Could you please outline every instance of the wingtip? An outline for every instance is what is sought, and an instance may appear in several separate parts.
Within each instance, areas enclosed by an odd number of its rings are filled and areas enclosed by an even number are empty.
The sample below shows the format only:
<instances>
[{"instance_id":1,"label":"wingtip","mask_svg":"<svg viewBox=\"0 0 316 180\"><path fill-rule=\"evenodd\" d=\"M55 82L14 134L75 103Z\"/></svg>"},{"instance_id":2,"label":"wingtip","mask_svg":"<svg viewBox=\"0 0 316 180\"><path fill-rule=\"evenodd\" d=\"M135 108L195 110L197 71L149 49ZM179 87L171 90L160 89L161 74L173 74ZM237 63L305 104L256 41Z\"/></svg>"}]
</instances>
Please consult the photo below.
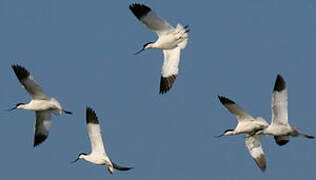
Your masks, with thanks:
<instances>
[{"instance_id":1,"label":"wingtip","mask_svg":"<svg viewBox=\"0 0 316 180\"><path fill-rule=\"evenodd\" d=\"M274 91L281 91L285 89L286 87L286 83L282 76L279 74L278 74L275 82Z\"/></svg>"},{"instance_id":2,"label":"wingtip","mask_svg":"<svg viewBox=\"0 0 316 180\"><path fill-rule=\"evenodd\" d=\"M47 139L47 136L42 134L38 134L40 135L35 135L34 140L34 142L33 147L37 147L39 145Z\"/></svg>"},{"instance_id":3,"label":"wingtip","mask_svg":"<svg viewBox=\"0 0 316 180\"><path fill-rule=\"evenodd\" d=\"M266 163L265 156L262 154L260 154L260 156L254 159L254 160L259 168L260 168L262 172L265 172L266 168Z\"/></svg>"},{"instance_id":4,"label":"wingtip","mask_svg":"<svg viewBox=\"0 0 316 180\"><path fill-rule=\"evenodd\" d=\"M290 139L289 138L288 136L274 136L274 137L276 144L279 144L277 145L282 146L288 143Z\"/></svg>"},{"instance_id":5,"label":"wingtip","mask_svg":"<svg viewBox=\"0 0 316 180\"><path fill-rule=\"evenodd\" d=\"M218 96L218 98L223 105L228 104L235 104L235 102L223 96Z\"/></svg>"},{"instance_id":6,"label":"wingtip","mask_svg":"<svg viewBox=\"0 0 316 180\"><path fill-rule=\"evenodd\" d=\"M164 94L168 92L172 87L175 81L177 76L176 75L172 75L168 77L165 77L161 76L160 85L160 89L159 94L163 95Z\"/></svg>"},{"instance_id":7,"label":"wingtip","mask_svg":"<svg viewBox=\"0 0 316 180\"><path fill-rule=\"evenodd\" d=\"M129 4L129 8L136 17L140 20L142 17L147 15L149 11L150 12L151 10L152 9L147 6L143 4L134 3L130 5Z\"/></svg>"},{"instance_id":8,"label":"wingtip","mask_svg":"<svg viewBox=\"0 0 316 180\"><path fill-rule=\"evenodd\" d=\"M22 66L17 64L15 64L11 65L11 66L17 77L19 81L21 81L27 78L29 78L27 77L31 74Z\"/></svg>"},{"instance_id":9,"label":"wingtip","mask_svg":"<svg viewBox=\"0 0 316 180\"><path fill-rule=\"evenodd\" d=\"M86 121L88 125L88 123L99 124L97 115L96 114L96 113L91 107L87 106L86 109Z\"/></svg>"}]
</instances>

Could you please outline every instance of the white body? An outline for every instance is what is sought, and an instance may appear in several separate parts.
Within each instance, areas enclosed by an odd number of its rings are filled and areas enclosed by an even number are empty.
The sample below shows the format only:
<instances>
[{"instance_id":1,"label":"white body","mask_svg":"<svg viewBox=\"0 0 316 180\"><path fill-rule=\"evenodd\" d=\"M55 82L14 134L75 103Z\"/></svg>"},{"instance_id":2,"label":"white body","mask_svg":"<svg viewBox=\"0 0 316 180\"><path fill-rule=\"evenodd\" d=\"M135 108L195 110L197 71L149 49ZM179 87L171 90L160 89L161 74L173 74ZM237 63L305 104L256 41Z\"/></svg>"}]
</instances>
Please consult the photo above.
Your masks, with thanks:
<instances>
[{"instance_id":1,"label":"white body","mask_svg":"<svg viewBox=\"0 0 316 180\"><path fill-rule=\"evenodd\" d=\"M23 104L18 106L17 109L22 109L34 111L45 111L47 110L52 112L58 115L62 114L62 108L59 102L54 98L49 98L51 99L44 100L40 99L36 99L32 100L27 104Z\"/></svg>"}]
</instances>

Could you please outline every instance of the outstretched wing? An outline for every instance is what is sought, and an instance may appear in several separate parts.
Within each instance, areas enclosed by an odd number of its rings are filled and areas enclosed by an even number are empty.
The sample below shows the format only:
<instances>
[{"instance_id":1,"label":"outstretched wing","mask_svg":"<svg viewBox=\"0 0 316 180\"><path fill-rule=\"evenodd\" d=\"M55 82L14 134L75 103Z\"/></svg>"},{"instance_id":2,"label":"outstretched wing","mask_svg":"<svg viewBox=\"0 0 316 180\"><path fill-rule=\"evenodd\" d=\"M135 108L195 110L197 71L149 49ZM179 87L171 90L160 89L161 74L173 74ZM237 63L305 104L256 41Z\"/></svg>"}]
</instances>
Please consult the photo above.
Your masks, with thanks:
<instances>
[{"instance_id":1,"label":"outstretched wing","mask_svg":"<svg viewBox=\"0 0 316 180\"><path fill-rule=\"evenodd\" d=\"M12 67L18 79L24 88L25 88L32 98L33 99L48 99L47 95L45 94L40 86L35 80L33 76L23 67L19 65L12 65Z\"/></svg>"},{"instance_id":2,"label":"outstretched wing","mask_svg":"<svg viewBox=\"0 0 316 180\"><path fill-rule=\"evenodd\" d=\"M266 162L263 150L262 148L261 139L259 135L255 135L251 136L247 134L246 137L246 146L248 149L250 154L256 163L259 168L263 171L265 171L266 167Z\"/></svg>"},{"instance_id":3,"label":"outstretched wing","mask_svg":"<svg viewBox=\"0 0 316 180\"><path fill-rule=\"evenodd\" d=\"M92 151L92 153L95 153L106 154L105 151L102 138L101 136L101 132L99 123L98 118L95 112L92 108L88 107L86 109L86 121L87 125L88 133L90 139Z\"/></svg>"},{"instance_id":4,"label":"outstretched wing","mask_svg":"<svg viewBox=\"0 0 316 180\"><path fill-rule=\"evenodd\" d=\"M288 108L287 93L286 84L284 80L281 75L277 75L277 76L273 92L272 97L272 123L270 124L284 125L288 125Z\"/></svg>"},{"instance_id":5,"label":"outstretched wing","mask_svg":"<svg viewBox=\"0 0 316 180\"><path fill-rule=\"evenodd\" d=\"M170 24L160 17L147 6L142 4L138 4L136 3L131 5L130 4L129 8L138 19L148 28L153 31L157 33L158 36L160 36L174 29Z\"/></svg>"},{"instance_id":6,"label":"outstretched wing","mask_svg":"<svg viewBox=\"0 0 316 180\"><path fill-rule=\"evenodd\" d=\"M224 106L230 113L234 114L239 122L244 121L254 121L255 119L250 115L246 112L238 105L233 101L227 98L222 96L218 96L218 97L220 101Z\"/></svg>"},{"instance_id":7,"label":"outstretched wing","mask_svg":"<svg viewBox=\"0 0 316 180\"><path fill-rule=\"evenodd\" d=\"M177 47L173 49L163 50L164 56L164 60L162 68L160 86L160 94L164 94L165 93L171 89L174 82L175 81L178 74L179 68L178 68L180 60L180 54L181 50L180 47Z\"/></svg>"},{"instance_id":8,"label":"outstretched wing","mask_svg":"<svg viewBox=\"0 0 316 180\"><path fill-rule=\"evenodd\" d=\"M33 147L37 146L43 142L48 136L51 125L51 112L49 111L36 111L36 117L35 128L34 143Z\"/></svg>"}]
</instances>

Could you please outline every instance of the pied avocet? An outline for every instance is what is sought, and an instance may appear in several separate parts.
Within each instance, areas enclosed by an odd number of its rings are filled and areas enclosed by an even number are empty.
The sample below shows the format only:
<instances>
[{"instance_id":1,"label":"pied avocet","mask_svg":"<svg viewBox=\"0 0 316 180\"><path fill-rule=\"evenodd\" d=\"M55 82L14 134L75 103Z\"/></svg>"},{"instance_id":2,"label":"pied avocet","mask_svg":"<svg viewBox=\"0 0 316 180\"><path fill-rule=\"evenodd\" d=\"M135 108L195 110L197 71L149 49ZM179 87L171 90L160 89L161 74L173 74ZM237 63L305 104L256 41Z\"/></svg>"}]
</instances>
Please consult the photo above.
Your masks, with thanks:
<instances>
[{"instance_id":1,"label":"pied avocet","mask_svg":"<svg viewBox=\"0 0 316 180\"><path fill-rule=\"evenodd\" d=\"M224 133L217 137L240 134L246 134L246 140L245 142L250 154L258 166L262 171L265 171L266 167L266 162L262 146L261 141L260 135L255 135L256 131L260 130L268 126L268 124L264 119L260 117L254 118L246 112L233 101L225 97L219 96L218 97L220 101L229 112L236 116L238 123L235 129L227 129Z\"/></svg>"},{"instance_id":2,"label":"pied avocet","mask_svg":"<svg viewBox=\"0 0 316 180\"><path fill-rule=\"evenodd\" d=\"M79 154L78 157L73 163L79 160L80 159L84 159L92 163L100 165L106 165L109 173L112 174L115 168L116 169L122 171L127 171L133 168L129 167L122 167L118 165L112 161L111 160L106 153L103 143L100 126L97 115L93 109L87 106L86 111L86 120L89 138L90 138L91 148L91 152L90 154L82 153Z\"/></svg>"},{"instance_id":3,"label":"pied avocet","mask_svg":"<svg viewBox=\"0 0 316 180\"><path fill-rule=\"evenodd\" d=\"M187 25L183 27L180 23L175 28L163 19L161 18L147 6L142 4L133 4L128 7L133 13L144 25L157 34L159 38L155 42L151 42L144 44L142 49L134 54L138 54L144 50L154 48L162 49L164 56L164 60L161 73L160 88L160 94L163 94L170 90L178 74L178 68L180 60L180 55L181 49L184 49L186 47L188 39L188 34L189 30Z\"/></svg>"},{"instance_id":4,"label":"pied avocet","mask_svg":"<svg viewBox=\"0 0 316 180\"><path fill-rule=\"evenodd\" d=\"M258 134L273 135L277 144L281 146L284 145L289 142L289 136L301 136L307 138L314 138L314 136L310 136L302 133L294 126L290 126L288 120L288 103L287 98L288 98L285 80L283 79L281 75L277 75L277 76L274 87L272 97L272 120L270 125L266 128L257 132L256 134Z\"/></svg>"},{"instance_id":5,"label":"pied avocet","mask_svg":"<svg viewBox=\"0 0 316 180\"><path fill-rule=\"evenodd\" d=\"M51 125L51 113L59 115L63 113L72 114L72 113L63 109L58 101L54 98L49 98L43 91L39 84L35 80L33 76L23 67L19 65L11 65L18 79L22 85L30 95L32 99L28 104L23 103L19 103L14 107L9 110L19 109L23 109L28 110L35 111L36 115L35 131L34 142L34 147L38 145L44 141L48 136Z\"/></svg>"}]
</instances>

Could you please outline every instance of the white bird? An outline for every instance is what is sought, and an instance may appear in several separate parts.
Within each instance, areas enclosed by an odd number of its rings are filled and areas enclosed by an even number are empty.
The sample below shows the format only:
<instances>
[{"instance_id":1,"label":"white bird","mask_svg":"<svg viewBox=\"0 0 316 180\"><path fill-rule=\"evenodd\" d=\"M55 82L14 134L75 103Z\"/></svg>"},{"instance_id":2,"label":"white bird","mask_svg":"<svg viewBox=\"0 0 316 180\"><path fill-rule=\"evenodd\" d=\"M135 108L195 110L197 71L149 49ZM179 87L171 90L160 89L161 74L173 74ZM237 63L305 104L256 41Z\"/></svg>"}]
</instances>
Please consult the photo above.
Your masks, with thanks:
<instances>
[{"instance_id":1,"label":"white bird","mask_svg":"<svg viewBox=\"0 0 316 180\"><path fill-rule=\"evenodd\" d=\"M217 137L240 134L246 134L246 146L248 149L250 154L256 163L259 168L263 171L265 171L266 167L266 162L262 146L261 141L260 135L255 135L256 131L260 130L268 126L268 124L264 119L260 117L254 118L246 112L233 101L225 97L219 96L218 97L220 101L229 112L236 116L238 123L235 129L228 129L222 134L218 136Z\"/></svg>"},{"instance_id":2,"label":"white bird","mask_svg":"<svg viewBox=\"0 0 316 180\"><path fill-rule=\"evenodd\" d=\"M73 163L79 160L80 159L85 159L85 160L95 164L102 165L106 165L109 173L112 174L115 168L116 169L122 171L127 171L133 168L129 167L122 167L116 164L112 161L111 160L106 153L101 135L101 131L100 126L97 115L93 109L87 106L86 111L86 120L88 132L89 137L91 145L91 152L88 156L86 153L80 153L77 158Z\"/></svg>"},{"instance_id":3,"label":"white bird","mask_svg":"<svg viewBox=\"0 0 316 180\"><path fill-rule=\"evenodd\" d=\"M163 94L170 90L178 74L178 68L180 60L180 55L181 49L184 49L186 47L188 39L188 34L189 30L187 25L183 27L180 23L175 28L163 19L161 18L147 6L142 4L133 4L128 7L138 19L148 28L153 31L158 35L158 39L154 42L150 42L145 44L142 49L134 54L138 54L144 50L154 48L162 49L164 56L164 60L161 73L160 88L160 94Z\"/></svg>"},{"instance_id":4,"label":"white bird","mask_svg":"<svg viewBox=\"0 0 316 180\"><path fill-rule=\"evenodd\" d=\"M264 129L257 132L256 134L258 134L273 135L277 144L281 146L284 145L289 142L289 136L302 136L306 138L313 138L315 137L311 136L301 133L295 126L290 126L288 120L288 103L287 99L288 97L287 93L286 84L284 80L281 75L277 75L273 92L272 97L272 121L270 125Z\"/></svg>"},{"instance_id":5,"label":"white bird","mask_svg":"<svg viewBox=\"0 0 316 180\"><path fill-rule=\"evenodd\" d=\"M19 65L11 65L18 79L22 85L30 95L32 99L28 104L23 103L19 103L14 107L9 110L19 109L23 109L28 110L35 111L36 115L35 132L34 143L34 147L42 143L48 136L51 125L51 113L58 115L62 114L63 112L68 114L72 114L72 113L63 109L58 101L54 98L49 98L43 91L39 84L35 80L33 76L23 67Z\"/></svg>"}]
</instances>

